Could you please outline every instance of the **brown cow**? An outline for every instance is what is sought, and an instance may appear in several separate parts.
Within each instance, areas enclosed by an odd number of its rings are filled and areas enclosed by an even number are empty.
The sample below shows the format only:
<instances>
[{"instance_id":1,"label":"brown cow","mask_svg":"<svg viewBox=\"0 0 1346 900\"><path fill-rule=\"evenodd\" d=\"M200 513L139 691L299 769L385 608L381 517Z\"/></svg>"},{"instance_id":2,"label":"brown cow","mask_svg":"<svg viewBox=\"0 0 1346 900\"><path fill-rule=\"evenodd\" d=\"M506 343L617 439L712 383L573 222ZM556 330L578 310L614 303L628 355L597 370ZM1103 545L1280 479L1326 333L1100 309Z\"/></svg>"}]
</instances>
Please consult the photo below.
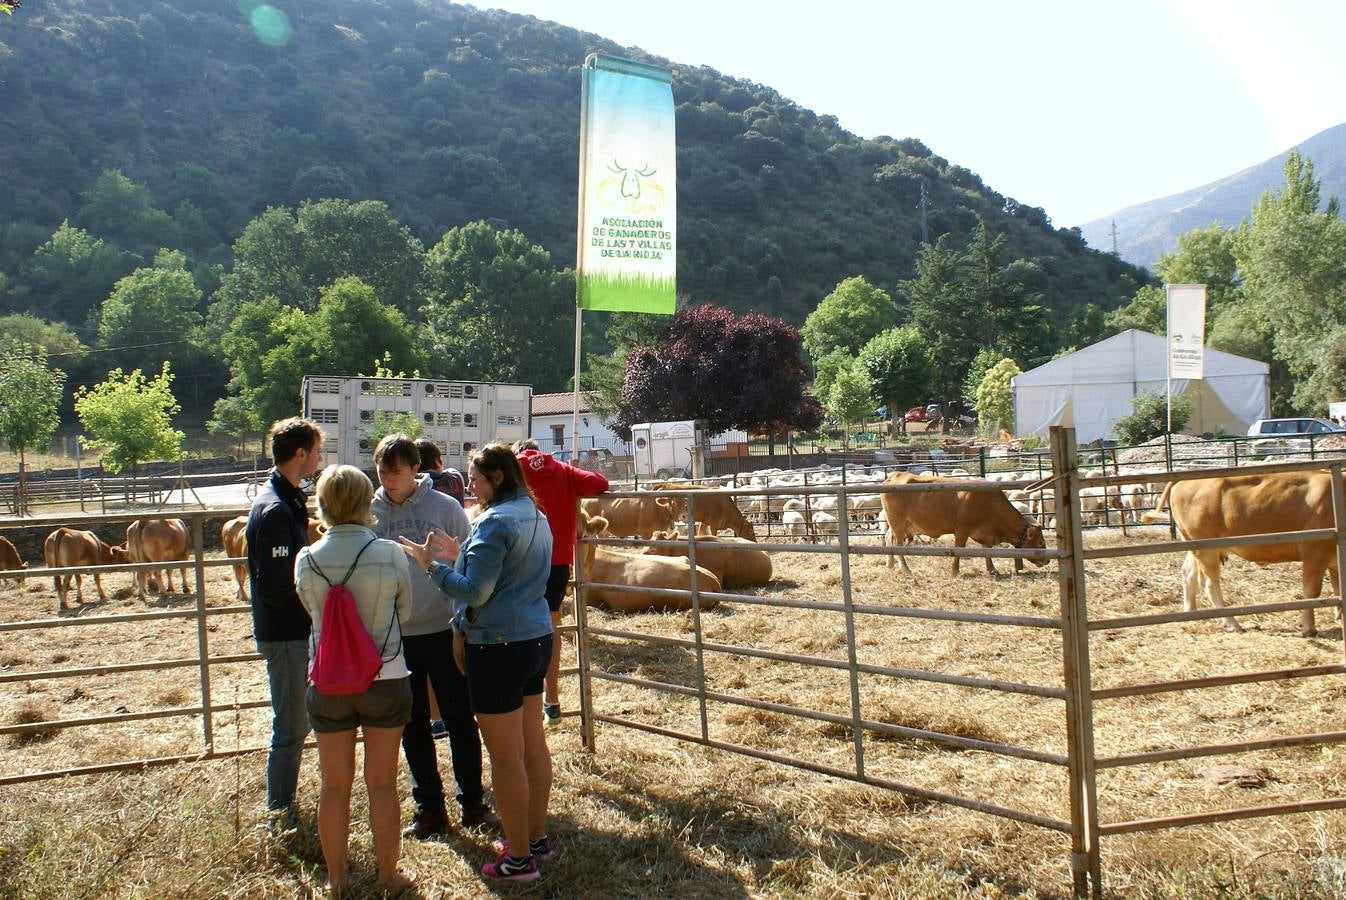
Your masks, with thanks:
<instances>
[{"instance_id":1,"label":"brown cow","mask_svg":"<svg viewBox=\"0 0 1346 900\"><path fill-rule=\"evenodd\" d=\"M13 544L6 538L0 536L0 570L10 571L27 569L27 563L22 560ZM25 583L25 577L19 576L16 581L21 585Z\"/></svg>"},{"instance_id":2,"label":"brown cow","mask_svg":"<svg viewBox=\"0 0 1346 900\"><path fill-rule=\"evenodd\" d=\"M690 590L692 569L685 558L672 558L620 552L588 543L580 543L581 574L585 582L637 586L663 589ZM634 613L651 611L686 610L691 608L691 598L675 597L595 588L587 585L583 589L586 603L616 611ZM695 568L698 591L717 592L721 590L720 582L711 571L699 566ZM584 517L585 536L605 534L608 524L603 517ZM712 598L702 596L699 607L704 610L713 608L718 602Z\"/></svg>"},{"instance_id":3,"label":"brown cow","mask_svg":"<svg viewBox=\"0 0 1346 900\"><path fill-rule=\"evenodd\" d=\"M1323 471L1243 475L1169 482L1154 510L1143 515L1144 522L1162 521L1161 508L1169 504L1176 529L1185 540L1194 540L1243 535L1330 528L1334 525L1330 475ZM1286 562L1302 562L1302 597L1309 599L1320 597L1324 572L1330 572L1334 592L1340 592L1335 543L1331 539L1293 543L1248 545L1190 551L1184 566L1183 609L1194 610L1203 575L1213 607L1224 607L1220 576L1221 561L1231 552L1258 565ZM1306 637L1316 634L1313 609L1301 610L1301 631ZM1224 619L1227 630L1239 630L1239 624L1231 617Z\"/></svg>"},{"instance_id":4,"label":"brown cow","mask_svg":"<svg viewBox=\"0 0 1346 900\"><path fill-rule=\"evenodd\" d=\"M732 530L736 536L756 542L754 527L747 521L732 495L716 492L695 496L692 507L697 526L707 526L713 534L723 529ZM687 482L661 482L651 486L651 490L687 490L710 491L715 489L711 486ZM685 505L674 513L680 516L686 514L685 498L678 498Z\"/></svg>"},{"instance_id":5,"label":"brown cow","mask_svg":"<svg viewBox=\"0 0 1346 900\"><path fill-rule=\"evenodd\" d=\"M190 532L185 522L180 519L139 519L128 525L126 544L131 561L139 563L187 560L189 556ZM137 598L143 601L146 597L146 584L153 577L155 590L163 594L165 582L168 592L173 592L172 569L166 568L162 570L140 570L135 573ZM183 593L190 594L187 579L187 568L183 566L180 570Z\"/></svg>"},{"instance_id":6,"label":"brown cow","mask_svg":"<svg viewBox=\"0 0 1346 900\"><path fill-rule=\"evenodd\" d=\"M221 529L221 537L225 556L232 558L245 558L247 554L246 537L247 516L239 516L224 523ZM248 570L246 562L232 566L237 586L238 598L245 603L249 600L246 588ZM311 536L310 543L314 542Z\"/></svg>"},{"instance_id":7,"label":"brown cow","mask_svg":"<svg viewBox=\"0 0 1346 900\"><path fill-rule=\"evenodd\" d=\"M108 546L91 531L78 531L63 526L48 535L44 543L44 559L46 567L55 568L107 565L131 561L125 546ZM67 604L68 589L71 578L75 579L78 601L82 606L82 576L55 574L53 578L62 610L70 608ZM103 602L107 601L101 582L101 573L95 573L94 578L100 598Z\"/></svg>"},{"instance_id":8,"label":"brown cow","mask_svg":"<svg viewBox=\"0 0 1346 900\"><path fill-rule=\"evenodd\" d=\"M881 495L883 510L892 534L892 544L903 545L913 533L921 533L933 538L952 533L956 547L965 547L969 539L991 548L1006 543L1018 548L1046 548L1040 527L1030 522L1015 509L1002 491L946 491L886 492ZM967 481L962 478L896 472L885 484L920 484ZM903 572L912 574L904 556L897 553ZM986 557L988 574L997 575L991 558ZM954 556L951 573L958 574L960 559ZM1016 558L1016 571L1022 570L1022 561ZM1032 560L1038 565L1044 565L1046 560ZM890 553L888 565L893 565Z\"/></svg>"},{"instance_id":9,"label":"brown cow","mask_svg":"<svg viewBox=\"0 0 1346 900\"><path fill-rule=\"evenodd\" d=\"M231 558L245 558L247 554L246 528L248 516L243 515L225 522L221 529L221 538L225 556ZM246 563L232 565L239 599L245 602L250 601L247 591L248 571ZM307 519L308 543L313 545L327 529L318 519Z\"/></svg>"},{"instance_id":10,"label":"brown cow","mask_svg":"<svg viewBox=\"0 0 1346 900\"><path fill-rule=\"evenodd\" d=\"M647 497L600 497L584 499L580 505L586 516L602 516L607 522L607 528L611 536L648 538L657 530L672 530L680 509L685 507L685 502L679 497L651 496Z\"/></svg>"},{"instance_id":11,"label":"brown cow","mask_svg":"<svg viewBox=\"0 0 1346 900\"><path fill-rule=\"evenodd\" d=\"M742 538L701 534L697 536L696 554L697 565L712 571L725 589L757 586L768 583L772 579L773 567L770 556L764 551L746 545L754 543ZM646 555L687 558L687 548L685 542L682 547L647 547L642 551ZM653 539L667 541L685 540L675 531L654 533Z\"/></svg>"}]
</instances>

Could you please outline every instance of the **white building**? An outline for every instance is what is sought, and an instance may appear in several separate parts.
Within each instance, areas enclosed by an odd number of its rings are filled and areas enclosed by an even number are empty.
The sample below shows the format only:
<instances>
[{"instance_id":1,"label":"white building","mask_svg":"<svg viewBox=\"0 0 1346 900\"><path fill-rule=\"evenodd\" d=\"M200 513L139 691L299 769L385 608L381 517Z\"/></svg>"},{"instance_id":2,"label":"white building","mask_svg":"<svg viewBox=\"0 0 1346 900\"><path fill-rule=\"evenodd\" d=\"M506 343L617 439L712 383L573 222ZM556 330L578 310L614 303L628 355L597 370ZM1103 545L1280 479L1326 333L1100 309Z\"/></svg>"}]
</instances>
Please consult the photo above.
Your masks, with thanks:
<instances>
[{"instance_id":1,"label":"white building","mask_svg":"<svg viewBox=\"0 0 1346 900\"><path fill-rule=\"evenodd\" d=\"M534 394L532 398L531 436L543 452L571 449L574 432L574 392ZM579 449L606 448L615 456L623 456L629 453L628 445L590 409L588 392L580 392Z\"/></svg>"},{"instance_id":2,"label":"white building","mask_svg":"<svg viewBox=\"0 0 1346 900\"><path fill-rule=\"evenodd\" d=\"M544 453L570 449L572 445L574 397L573 391L564 393L534 394L532 398L530 435ZM589 406L590 392L582 392L580 396L579 444L581 450L593 448L606 448L615 456L629 456L631 452L630 444L619 437ZM712 451L718 451L737 442L746 444L749 435L740 430L731 430L711 437Z\"/></svg>"},{"instance_id":3,"label":"white building","mask_svg":"<svg viewBox=\"0 0 1346 900\"><path fill-rule=\"evenodd\" d=\"M1014 394L1015 430L1018 437L1036 434L1046 438L1051 425L1074 426L1080 444L1114 436L1114 422L1132 413L1134 398L1143 393L1164 394L1167 368L1167 339L1162 336L1131 329L1016 376L1011 381ZM1200 380L1173 379L1172 395L1188 395L1192 400L1192 415L1184 431L1197 434L1222 430L1229 435L1244 435L1252 421L1269 416L1269 364L1208 348L1204 350L1204 378Z\"/></svg>"}]
</instances>

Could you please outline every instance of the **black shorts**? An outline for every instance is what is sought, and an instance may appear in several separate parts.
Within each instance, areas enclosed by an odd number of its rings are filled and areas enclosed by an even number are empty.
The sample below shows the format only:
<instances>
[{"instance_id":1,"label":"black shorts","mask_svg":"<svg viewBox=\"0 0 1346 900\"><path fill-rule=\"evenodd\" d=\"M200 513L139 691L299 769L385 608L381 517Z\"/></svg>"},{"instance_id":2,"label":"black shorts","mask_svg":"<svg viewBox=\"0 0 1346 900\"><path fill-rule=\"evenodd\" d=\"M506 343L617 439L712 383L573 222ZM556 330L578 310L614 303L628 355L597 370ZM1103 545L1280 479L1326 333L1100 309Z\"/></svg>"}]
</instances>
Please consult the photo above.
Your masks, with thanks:
<instances>
[{"instance_id":1,"label":"black shorts","mask_svg":"<svg viewBox=\"0 0 1346 900\"><path fill-rule=\"evenodd\" d=\"M561 607L570 578L570 566L566 564L559 564L551 567L544 594L551 612L559 612Z\"/></svg>"},{"instance_id":2,"label":"black shorts","mask_svg":"<svg viewBox=\"0 0 1346 900\"><path fill-rule=\"evenodd\" d=\"M551 655L552 634L539 638L500 644L466 644L466 673L470 700L473 712L479 714L503 714L521 708L525 696L540 695Z\"/></svg>"},{"instance_id":3,"label":"black shorts","mask_svg":"<svg viewBox=\"0 0 1346 900\"><path fill-rule=\"evenodd\" d=\"M373 728L402 728L410 719L412 699L409 677L375 680L363 694L325 695L320 693L310 684L307 689L305 705L310 725L317 733L333 733L353 730L358 726Z\"/></svg>"}]
</instances>

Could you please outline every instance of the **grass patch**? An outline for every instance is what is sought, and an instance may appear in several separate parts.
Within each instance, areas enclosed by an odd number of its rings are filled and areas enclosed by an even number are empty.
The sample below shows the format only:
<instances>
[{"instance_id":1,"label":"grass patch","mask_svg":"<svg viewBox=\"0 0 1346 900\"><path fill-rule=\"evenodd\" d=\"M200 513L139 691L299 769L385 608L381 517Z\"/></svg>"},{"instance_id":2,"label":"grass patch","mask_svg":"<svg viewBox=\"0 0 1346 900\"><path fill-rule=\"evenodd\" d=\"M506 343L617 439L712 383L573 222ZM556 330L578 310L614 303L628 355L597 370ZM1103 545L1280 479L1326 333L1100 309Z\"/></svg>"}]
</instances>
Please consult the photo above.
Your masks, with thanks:
<instances>
[{"instance_id":1,"label":"grass patch","mask_svg":"<svg viewBox=\"0 0 1346 900\"><path fill-rule=\"evenodd\" d=\"M52 720L45 708L35 701L29 700L21 704L12 714L10 724L17 725L32 725L46 722ZM12 735L12 744L16 747L22 747L48 740L57 734L62 729L56 728L49 729L35 729L16 733Z\"/></svg>"}]
</instances>

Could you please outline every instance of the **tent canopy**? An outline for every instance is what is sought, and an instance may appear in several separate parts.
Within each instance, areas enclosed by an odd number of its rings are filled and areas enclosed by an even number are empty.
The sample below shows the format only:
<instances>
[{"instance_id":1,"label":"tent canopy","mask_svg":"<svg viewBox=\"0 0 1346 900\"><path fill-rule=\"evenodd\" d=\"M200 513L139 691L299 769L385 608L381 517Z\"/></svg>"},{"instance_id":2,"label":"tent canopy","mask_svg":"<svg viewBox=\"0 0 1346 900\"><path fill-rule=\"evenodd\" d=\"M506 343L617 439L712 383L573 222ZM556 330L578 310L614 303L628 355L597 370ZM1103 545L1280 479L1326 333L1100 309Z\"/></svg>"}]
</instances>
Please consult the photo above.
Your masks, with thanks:
<instances>
[{"instance_id":1,"label":"tent canopy","mask_svg":"<svg viewBox=\"0 0 1346 900\"><path fill-rule=\"evenodd\" d=\"M1115 421L1132 413L1134 397L1144 393L1164 394L1167 369L1167 341L1165 337L1132 329L1013 377L1015 429L1020 436L1035 434L1045 437L1051 425L1073 426L1081 443L1111 436ZM1244 434L1252 421L1269 416L1269 364L1205 347L1203 380L1173 379L1172 394L1190 396L1194 410L1185 430L1194 434L1222 430L1229 434Z\"/></svg>"}]
</instances>

